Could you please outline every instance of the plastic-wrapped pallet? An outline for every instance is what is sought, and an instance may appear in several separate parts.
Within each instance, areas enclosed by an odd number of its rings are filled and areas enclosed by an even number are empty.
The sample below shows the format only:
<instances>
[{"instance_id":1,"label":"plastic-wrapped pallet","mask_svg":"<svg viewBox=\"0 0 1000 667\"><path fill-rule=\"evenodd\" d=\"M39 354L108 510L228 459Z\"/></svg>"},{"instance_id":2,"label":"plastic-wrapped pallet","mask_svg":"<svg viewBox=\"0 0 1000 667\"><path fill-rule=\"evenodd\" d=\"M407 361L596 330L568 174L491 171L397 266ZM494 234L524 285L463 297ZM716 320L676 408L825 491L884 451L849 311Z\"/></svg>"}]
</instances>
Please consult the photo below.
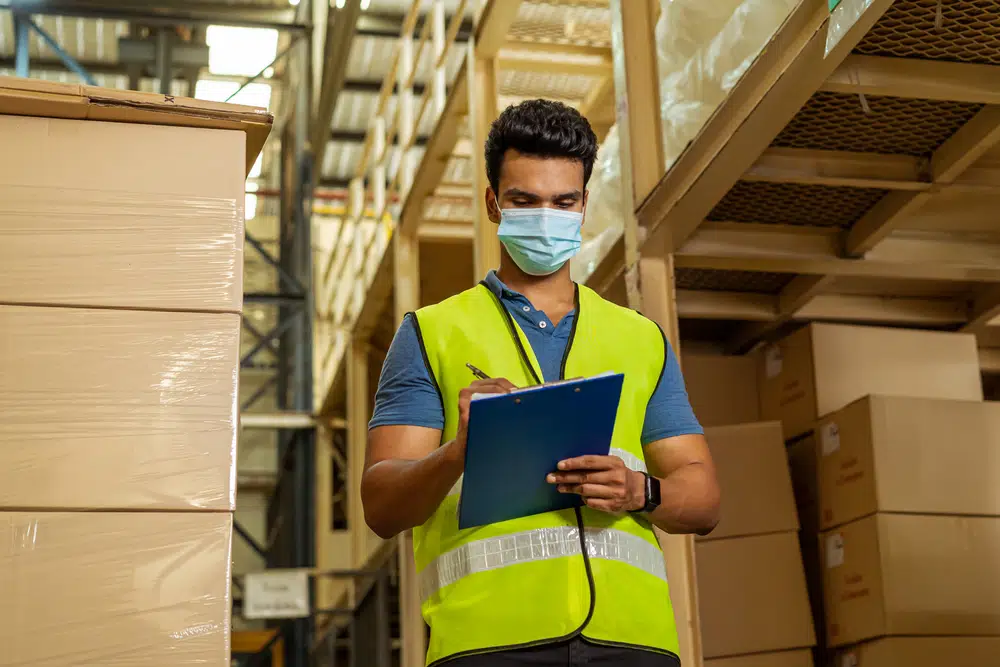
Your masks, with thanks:
<instances>
[{"instance_id":1,"label":"plastic-wrapped pallet","mask_svg":"<svg viewBox=\"0 0 1000 667\"><path fill-rule=\"evenodd\" d=\"M271 127L271 115L260 109L94 87L0 78L0 244L0 545L0 663L39 667L69 664L195 667L228 665L231 627L231 536L234 505L240 315L242 299L245 178Z\"/></svg>"}]
</instances>

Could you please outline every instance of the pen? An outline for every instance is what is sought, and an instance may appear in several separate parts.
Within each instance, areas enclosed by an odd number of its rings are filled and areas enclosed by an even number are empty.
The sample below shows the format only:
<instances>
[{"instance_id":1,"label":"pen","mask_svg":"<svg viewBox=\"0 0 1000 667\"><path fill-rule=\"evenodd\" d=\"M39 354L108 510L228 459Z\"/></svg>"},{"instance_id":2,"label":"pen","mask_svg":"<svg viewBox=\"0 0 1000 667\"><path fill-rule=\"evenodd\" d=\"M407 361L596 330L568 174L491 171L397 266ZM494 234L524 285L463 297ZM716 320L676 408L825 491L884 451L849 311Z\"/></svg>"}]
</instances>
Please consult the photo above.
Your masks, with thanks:
<instances>
[{"instance_id":1,"label":"pen","mask_svg":"<svg viewBox=\"0 0 1000 667\"><path fill-rule=\"evenodd\" d=\"M487 375L482 371L471 364L467 363L466 365L476 378L480 380L487 380L491 378Z\"/></svg>"}]
</instances>

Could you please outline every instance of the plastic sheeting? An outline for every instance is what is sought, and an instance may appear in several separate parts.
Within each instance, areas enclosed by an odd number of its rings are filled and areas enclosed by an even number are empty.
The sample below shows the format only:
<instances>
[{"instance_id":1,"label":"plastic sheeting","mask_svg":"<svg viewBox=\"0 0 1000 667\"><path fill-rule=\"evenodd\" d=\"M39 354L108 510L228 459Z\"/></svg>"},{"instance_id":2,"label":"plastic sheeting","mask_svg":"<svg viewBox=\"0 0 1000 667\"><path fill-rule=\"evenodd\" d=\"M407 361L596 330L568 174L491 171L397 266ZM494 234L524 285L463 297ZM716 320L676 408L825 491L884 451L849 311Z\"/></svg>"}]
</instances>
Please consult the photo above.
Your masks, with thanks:
<instances>
[{"instance_id":1,"label":"plastic sheeting","mask_svg":"<svg viewBox=\"0 0 1000 667\"><path fill-rule=\"evenodd\" d=\"M0 512L0 664L27 667L52 667L56 665L115 665L135 667L190 667L229 665L231 605L231 548L232 516L228 513L200 512L170 513L148 512Z\"/></svg>"},{"instance_id":2,"label":"plastic sheeting","mask_svg":"<svg viewBox=\"0 0 1000 667\"><path fill-rule=\"evenodd\" d=\"M0 306L0 499L0 508L81 509L233 510L234 493L240 317L236 314L182 313L101 309Z\"/></svg>"},{"instance_id":3,"label":"plastic sheeting","mask_svg":"<svg viewBox=\"0 0 1000 667\"><path fill-rule=\"evenodd\" d=\"M655 31L657 44L665 166L669 169L718 108L801 0L661 0L661 13ZM603 256L619 237L623 227L618 133L613 127L601 148L591 181L583 248L572 265L575 280L587 279Z\"/></svg>"}]
</instances>

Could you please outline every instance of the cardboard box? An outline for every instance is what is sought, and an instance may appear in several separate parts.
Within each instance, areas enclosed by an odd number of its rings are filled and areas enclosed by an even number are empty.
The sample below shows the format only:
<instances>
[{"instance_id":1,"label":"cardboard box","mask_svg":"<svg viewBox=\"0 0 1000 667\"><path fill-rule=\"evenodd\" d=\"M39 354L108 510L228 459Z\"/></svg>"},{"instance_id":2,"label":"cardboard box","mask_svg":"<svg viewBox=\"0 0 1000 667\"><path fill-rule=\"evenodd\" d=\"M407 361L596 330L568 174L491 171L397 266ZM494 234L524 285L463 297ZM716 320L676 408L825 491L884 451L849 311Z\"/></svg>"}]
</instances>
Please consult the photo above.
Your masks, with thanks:
<instances>
[{"instance_id":1,"label":"cardboard box","mask_svg":"<svg viewBox=\"0 0 1000 667\"><path fill-rule=\"evenodd\" d=\"M821 420L818 427L821 452L819 463L821 518L822 529L828 529L876 512L1000 516L1000 404L982 402L876 396L864 398Z\"/></svg>"},{"instance_id":2,"label":"cardboard box","mask_svg":"<svg viewBox=\"0 0 1000 667\"><path fill-rule=\"evenodd\" d=\"M756 375L757 363L755 355L730 356L688 353L682 355L682 370L690 403L700 423L705 427L710 427L759 422L760 418L759 400Z\"/></svg>"},{"instance_id":3,"label":"cardboard box","mask_svg":"<svg viewBox=\"0 0 1000 667\"><path fill-rule=\"evenodd\" d=\"M791 481L780 425L777 421L706 429L706 436L716 468L722 495L722 514L719 524L709 536L700 539L718 539L799 530Z\"/></svg>"},{"instance_id":4,"label":"cardboard box","mask_svg":"<svg viewBox=\"0 0 1000 667\"><path fill-rule=\"evenodd\" d=\"M270 127L270 117L264 110L131 92L0 77L0 115L0 137L5 160L0 161L0 291L0 303L41 304L241 312L242 296L245 181L248 160L252 164Z\"/></svg>"},{"instance_id":5,"label":"cardboard box","mask_svg":"<svg viewBox=\"0 0 1000 667\"><path fill-rule=\"evenodd\" d=\"M0 306L0 469L0 508L25 509L201 509L230 510L234 507L239 315L40 307Z\"/></svg>"},{"instance_id":6,"label":"cardboard box","mask_svg":"<svg viewBox=\"0 0 1000 667\"><path fill-rule=\"evenodd\" d=\"M818 454L816 441L812 433L788 445L786 449L796 506L802 532L817 536L820 528L819 515L819 503Z\"/></svg>"},{"instance_id":7,"label":"cardboard box","mask_svg":"<svg viewBox=\"0 0 1000 667\"><path fill-rule=\"evenodd\" d=\"M797 650L714 659L704 660L705 667L814 667L811 650L806 649Z\"/></svg>"},{"instance_id":8,"label":"cardboard box","mask_svg":"<svg viewBox=\"0 0 1000 667\"><path fill-rule=\"evenodd\" d=\"M888 637L839 651L833 663L834 667L943 667L985 667L1000 663L1000 637Z\"/></svg>"},{"instance_id":9,"label":"cardboard box","mask_svg":"<svg viewBox=\"0 0 1000 667\"><path fill-rule=\"evenodd\" d=\"M141 665L145 667L221 667L228 665L231 617L230 572L231 514L202 512L175 513L29 513L0 513L0 614L0 637L4 665Z\"/></svg>"},{"instance_id":10,"label":"cardboard box","mask_svg":"<svg viewBox=\"0 0 1000 667\"><path fill-rule=\"evenodd\" d=\"M782 421L786 440L811 431L817 419L845 407L849 403L870 394L980 401L983 397L975 336L968 334L829 324L810 324L764 350L759 359L759 372L762 419Z\"/></svg>"},{"instance_id":11,"label":"cardboard box","mask_svg":"<svg viewBox=\"0 0 1000 667\"><path fill-rule=\"evenodd\" d=\"M697 572L703 651L705 659L812 647L815 643L815 635L811 618L801 557L796 532L787 532L767 535L700 542L696 544Z\"/></svg>"},{"instance_id":12,"label":"cardboard box","mask_svg":"<svg viewBox=\"0 0 1000 667\"><path fill-rule=\"evenodd\" d=\"M931 636L937 635L976 636L1000 636L1000 518L980 518L886 514L878 514L856 521L824 534L823 550L825 605L829 645L838 647L888 635Z\"/></svg>"}]
</instances>

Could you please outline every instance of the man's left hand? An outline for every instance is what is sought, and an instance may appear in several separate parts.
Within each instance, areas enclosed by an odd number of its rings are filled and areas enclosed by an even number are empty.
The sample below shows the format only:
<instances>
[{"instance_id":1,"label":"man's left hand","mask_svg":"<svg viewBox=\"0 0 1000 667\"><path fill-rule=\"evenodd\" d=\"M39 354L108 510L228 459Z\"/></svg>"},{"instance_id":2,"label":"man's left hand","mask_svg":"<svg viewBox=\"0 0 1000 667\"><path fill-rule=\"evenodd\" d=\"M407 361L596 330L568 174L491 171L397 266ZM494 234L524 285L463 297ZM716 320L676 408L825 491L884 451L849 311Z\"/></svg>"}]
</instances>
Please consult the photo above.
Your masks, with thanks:
<instances>
[{"instance_id":1,"label":"man's left hand","mask_svg":"<svg viewBox=\"0 0 1000 667\"><path fill-rule=\"evenodd\" d=\"M645 505L645 479L642 473L630 470L619 457L589 455L565 460L558 463L558 471L547 476L547 482L558 485L558 490L563 493L574 493L580 495L588 507L612 513L631 511L637 511Z\"/></svg>"}]
</instances>

